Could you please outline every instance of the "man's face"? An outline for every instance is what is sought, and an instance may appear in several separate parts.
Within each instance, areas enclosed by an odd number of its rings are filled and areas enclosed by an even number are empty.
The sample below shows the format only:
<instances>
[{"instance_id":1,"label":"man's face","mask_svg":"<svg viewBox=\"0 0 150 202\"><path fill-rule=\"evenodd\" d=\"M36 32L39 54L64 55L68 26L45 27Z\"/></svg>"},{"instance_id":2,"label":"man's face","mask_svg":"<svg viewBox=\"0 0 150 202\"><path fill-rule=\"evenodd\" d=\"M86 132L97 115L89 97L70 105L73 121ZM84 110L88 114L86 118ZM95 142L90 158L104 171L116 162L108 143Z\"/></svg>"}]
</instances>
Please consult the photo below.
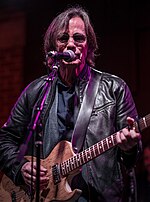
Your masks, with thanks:
<instances>
[{"instance_id":1,"label":"man's face","mask_svg":"<svg viewBox=\"0 0 150 202\"><path fill-rule=\"evenodd\" d=\"M76 59L74 61L68 62L62 60L62 64L64 67L71 68L75 68L76 75L78 76L79 74L82 70L85 65L85 61L87 54L87 40L86 36L85 27L84 23L82 19L78 17L73 17L75 18L70 19L68 27L68 29L64 31L63 29L59 34L57 38L56 45L57 43L57 51L60 52L64 52L68 50L72 50L75 54L76 55Z\"/></svg>"}]
</instances>

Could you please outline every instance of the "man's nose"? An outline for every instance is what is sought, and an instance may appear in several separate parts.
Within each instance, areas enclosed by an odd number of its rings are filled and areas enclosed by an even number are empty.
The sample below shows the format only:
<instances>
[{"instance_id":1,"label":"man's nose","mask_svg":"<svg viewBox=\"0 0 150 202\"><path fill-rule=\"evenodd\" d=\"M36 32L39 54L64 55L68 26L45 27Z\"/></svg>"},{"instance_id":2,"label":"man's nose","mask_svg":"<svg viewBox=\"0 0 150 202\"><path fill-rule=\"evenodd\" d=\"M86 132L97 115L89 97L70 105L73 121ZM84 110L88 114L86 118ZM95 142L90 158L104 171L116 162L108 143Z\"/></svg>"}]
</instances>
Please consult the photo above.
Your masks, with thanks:
<instances>
[{"instance_id":1,"label":"man's nose","mask_svg":"<svg viewBox=\"0 0 150 202\"><path fill-rule=\"evenodd\" d=\"M75 42L73 38L74 37L69 37L67 44L67 48L68 48L72 49L76 47Z\"/></svg>"},{"instance_id":2,"label":"man's nose","mask_svg":"<svg viewBox=\"0 0 150 202\"><path fill-rule=\"evenodd\" d=\"M73 37L70 36L68 40L68 44L72 44L73 43L74 45L75 42L73 38Z\"/></svg>"}]
</instances>

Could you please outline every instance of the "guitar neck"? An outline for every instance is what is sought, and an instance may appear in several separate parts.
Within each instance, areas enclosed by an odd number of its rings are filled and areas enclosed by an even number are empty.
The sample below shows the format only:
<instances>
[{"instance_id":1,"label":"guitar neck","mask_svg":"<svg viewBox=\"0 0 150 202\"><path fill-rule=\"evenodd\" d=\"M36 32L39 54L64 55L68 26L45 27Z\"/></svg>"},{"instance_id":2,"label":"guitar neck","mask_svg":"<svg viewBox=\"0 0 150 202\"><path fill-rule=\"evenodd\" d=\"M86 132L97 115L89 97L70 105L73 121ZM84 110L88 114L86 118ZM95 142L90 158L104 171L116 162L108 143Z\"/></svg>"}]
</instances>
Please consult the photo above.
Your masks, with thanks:
<instances>
[{"instance_id":1,"label":"guitar neck","mask_svg":"<svg viewBox=\"0 0 150 202\"><path fill-rule=\"evenodd\" d=\"M95 144L81 152L73 156L60 164L60 169L62 176L65 176L75 169L79 168L83 165L97 157L101 154L113 147L117 145L116 136L117 133L115 133L110 136L109 136ZM134 122L133 126L137 132L141 132L145 129L150 126L150 114L149 114L144 117Z\"/></svg>"},{"instance_id":2,"label":"guitar neck","mask_svg":"<svg viewBox=\"0 0 150 202\"><path fill-rule=\"evenodd\" d=\"M142 131L150 126L150 114L146 115L145 117L141 118L136 122L134 122L134 126L137 132L142 132Z\"/></svg>"}]
</instances>

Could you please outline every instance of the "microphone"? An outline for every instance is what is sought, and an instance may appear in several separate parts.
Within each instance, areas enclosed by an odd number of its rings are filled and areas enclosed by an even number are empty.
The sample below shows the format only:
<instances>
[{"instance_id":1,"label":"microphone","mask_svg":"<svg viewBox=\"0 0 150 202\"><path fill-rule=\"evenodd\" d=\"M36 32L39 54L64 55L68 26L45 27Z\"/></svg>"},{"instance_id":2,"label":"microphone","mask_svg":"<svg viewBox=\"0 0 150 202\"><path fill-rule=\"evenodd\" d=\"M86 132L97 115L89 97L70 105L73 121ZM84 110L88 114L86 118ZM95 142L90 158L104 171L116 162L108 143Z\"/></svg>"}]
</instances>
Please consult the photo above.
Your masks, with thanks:
<instances>
[{"instance_id":1,"label":"microphone","mask_svg":"<svg viewBox=\"0 0 150 202\"><path fill-rule=\"evenodd\" d=\"M68 62L70 62L74 60L75 60L76 57L74 52L71 50L67 50L66 52L62 52L50 51L47 53L47 56L56 59L54 60L59 60L63 59Z\"/></svg>"}]
</instances>

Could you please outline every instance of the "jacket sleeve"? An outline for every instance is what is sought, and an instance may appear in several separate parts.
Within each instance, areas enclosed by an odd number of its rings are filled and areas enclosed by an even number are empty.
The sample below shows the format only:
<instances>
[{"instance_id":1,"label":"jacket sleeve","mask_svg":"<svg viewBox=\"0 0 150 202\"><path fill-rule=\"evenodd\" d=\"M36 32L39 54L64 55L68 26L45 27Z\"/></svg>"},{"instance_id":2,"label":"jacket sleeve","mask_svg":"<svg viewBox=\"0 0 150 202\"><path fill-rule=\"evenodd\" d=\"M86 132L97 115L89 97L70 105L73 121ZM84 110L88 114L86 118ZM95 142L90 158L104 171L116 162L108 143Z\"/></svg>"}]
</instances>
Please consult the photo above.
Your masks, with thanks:
<instances>
[{"instance_id":1,"label":"jacket sleeve","mask_svg":"<svg viewBox=\"0 0 150 202\"><path fill-rule=\"evenodd\" d=\"M117 113L116 121L117 125L116 127L118 131L127 126L127 122L126 120L128 116L132 117L133 118L136 120L138 117L138 115L133 98L129 88L126 83L122 80L122 84L119 87L116 92L117 108ZM118 153L119 161L122 162L125 167L128 168L134 167L141 153L142 149L142 144L141 140L139 140L136 146L133 148L128 152L121 151L119 147L118 149L119 151Z\"/></svg>"},{"instance_id":2,"label":"jacket sleeve","mask_svg":"<svg viewBox=\"0 0 150 202\"><path fill-rule=\"evenodd\" d=\"M31 119L32 110L38 94L37 92L35 95L33 89L37 88L36 86L36 82L34 82L34 84L29 85L22 93L11 111L10 115L7 121L0 130L0 170L10 178L16 185L22 183L22 178L20 178L20 172L19 172L22 166L27 160L23 158L20 162L17 157L18 157L19 153L20 145L22 145L27 134L27 129Z\"/></svg>"}]
</instances>

